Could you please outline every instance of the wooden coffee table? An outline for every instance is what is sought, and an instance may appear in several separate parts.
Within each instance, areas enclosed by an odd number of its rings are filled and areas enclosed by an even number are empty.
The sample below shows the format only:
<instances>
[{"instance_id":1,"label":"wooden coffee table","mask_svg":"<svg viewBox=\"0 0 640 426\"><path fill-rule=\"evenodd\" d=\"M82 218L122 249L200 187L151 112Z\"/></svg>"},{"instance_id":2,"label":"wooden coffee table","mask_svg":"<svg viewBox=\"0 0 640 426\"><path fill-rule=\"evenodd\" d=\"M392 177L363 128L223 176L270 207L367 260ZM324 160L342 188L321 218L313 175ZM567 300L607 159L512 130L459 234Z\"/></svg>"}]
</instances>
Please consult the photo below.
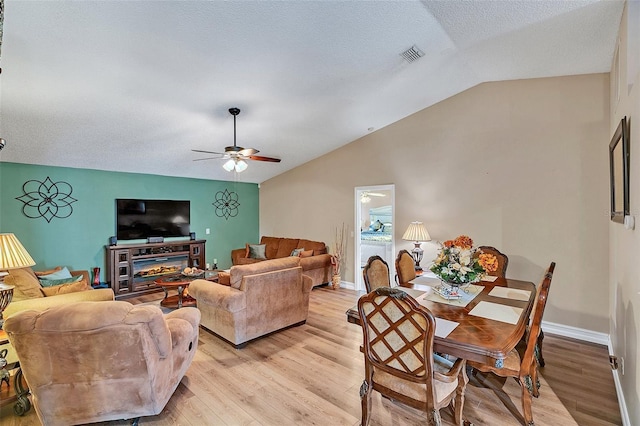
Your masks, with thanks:
<instances>
[{"instance_id":1,"label":"wooden coffee table","mask_svg":"<svg viewBox=\"0 0 640 426\"><path fill-rule=\"evenodd\" d=\"M191 277L180 274L169 275L158 278L154 281L155 284L162 287L164 291L165 297L160 303L161 306L171 309L178 309L184 307L196 307L196 300L187 293L185 295L185 292L191 282L197 279L205 279L209 281L217 281L217 274L211 274L208 270L204 274L196 277ZM169 296L169 291L174 289L177 290L177 294Z\"/></svg>"}]
</instances>

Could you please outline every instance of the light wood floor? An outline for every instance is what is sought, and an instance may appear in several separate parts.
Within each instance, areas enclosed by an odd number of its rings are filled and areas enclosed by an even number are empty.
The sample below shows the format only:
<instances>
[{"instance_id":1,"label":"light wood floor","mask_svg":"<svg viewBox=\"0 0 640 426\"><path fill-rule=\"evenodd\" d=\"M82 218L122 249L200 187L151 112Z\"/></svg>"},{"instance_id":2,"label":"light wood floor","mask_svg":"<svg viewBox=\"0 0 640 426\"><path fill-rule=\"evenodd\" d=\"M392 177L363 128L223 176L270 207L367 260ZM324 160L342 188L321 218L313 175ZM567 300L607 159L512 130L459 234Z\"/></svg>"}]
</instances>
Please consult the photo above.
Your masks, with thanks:
<instances>
[{"instance_id":1,"label":"light wood floor","mask_svg":"<svg viewBox=\"0 0 640 426\"><path fill-rule=\"evenodd\" d=\"M345 311L356 303L357 297L354 291L342 289L336 291L326 287L313 289L309 319L305 325L289 329L255 341L238 351L201 328L198 351L190 369L161 415L141 419L141 425L328 425L358 425L360 416L359 388L363 377L363 360L359 348L362 336L359 327L346 322ZM537 425L622 425L606 347L547 335L544 344L546 367L541 370L541 397L533 400L534 418ZM464 415L476 425L520 425L524 423L520 412L519 387L515 381L479 375L468 384ZM385 399L375 393L371 425L410 425L426 423L422 413ZM41 425L33 409L23 417L13 416L11 404L0 409L0 425ZM160 293L129 300L138 303L158 300ZM442 412L444 424L451 424L452 416L445 408ZM128 424L120 421L106 423L111 426Z\"/></svg>"}]
</instances>

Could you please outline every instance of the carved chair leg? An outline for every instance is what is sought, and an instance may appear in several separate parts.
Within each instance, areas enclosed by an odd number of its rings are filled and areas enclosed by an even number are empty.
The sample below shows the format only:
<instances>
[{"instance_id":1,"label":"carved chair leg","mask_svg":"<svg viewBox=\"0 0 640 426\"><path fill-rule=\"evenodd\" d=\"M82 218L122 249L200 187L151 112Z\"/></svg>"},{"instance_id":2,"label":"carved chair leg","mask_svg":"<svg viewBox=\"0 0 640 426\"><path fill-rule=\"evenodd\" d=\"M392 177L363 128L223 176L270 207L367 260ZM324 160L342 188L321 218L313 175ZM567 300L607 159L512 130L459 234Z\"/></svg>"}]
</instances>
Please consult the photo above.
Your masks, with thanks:
<instances>
[{"instance_id":1,"label":"carved chair leg","mask_svg":"<svg viewBox=\"0 0 640 426\"><path fill-rule=\"evenodd\" d=\"M441 417L438 409L433 409L430 414L430 425L438 426L442 425L441 421Z\"/></svg>"},{"instance_id":2,"label":"carved chair leg","mask_svg":"<svg viewBox=\"0 0 640 426\"><path fill-rule=\"evenodd\" d=\"M523 415L525 422L527 426L534 426L532 411L532 393L528 386L527 382L531 380L530 375L525 377L520 377L521 391L521 399L522 403Z\"/></svg>"},{"instance_id":3,"label":"carved chair leg","mask_svg":"<svg viewBox=\"0 0 640 426\"><path fill-rule=\"evenodd\" d=\"M371 407L371 394L372 390L368 382L364 380L360 388L361 405L362 417L361 422L361 426L368 426L369 422Z\"/></svg>"},{"instance_id":4,"label":"carved chair leg","mask_svg":"<svg viewBox=\"0 0 640 426\"><path fill-rule=\"evenodd\" d=\"M462 418L465 396L466 387L469 381L466 370L466 366L463 366L460 370L458 377L458 385L456 389L455 405L454 410L454 414L455 422L458 426L463 424L463 418Z\"/></svg>"},{"instance_id":5,"label":"carved chair leg","mask_svg":"<svg viewBox=\"0 0 640 426\"><path fill-rule=\"evenodd\" d=\"M534 362L532 366L531 367L530 376L531 374L531 392L533 396L533 397L538 398L540 393L539 392L540 384L538 376L538 368L536 363Z\"/></svg>"}]
</instances>

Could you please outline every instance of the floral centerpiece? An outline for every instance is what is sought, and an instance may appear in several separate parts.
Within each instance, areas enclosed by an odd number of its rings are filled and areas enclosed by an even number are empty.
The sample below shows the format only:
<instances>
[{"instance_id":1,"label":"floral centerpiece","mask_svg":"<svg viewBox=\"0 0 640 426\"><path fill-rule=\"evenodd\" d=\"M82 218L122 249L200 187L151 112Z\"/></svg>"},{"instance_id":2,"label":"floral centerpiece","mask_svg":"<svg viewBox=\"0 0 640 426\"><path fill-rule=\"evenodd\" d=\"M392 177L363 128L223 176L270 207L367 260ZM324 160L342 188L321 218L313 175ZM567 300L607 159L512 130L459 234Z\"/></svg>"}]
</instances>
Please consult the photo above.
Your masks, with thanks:
<instances>
[{"instance_id":1,"label":"floral centerpiece","mask_svg":"<svg viewBox=\"0 0 640 426\"><path fill-rule=\"evenodd\" d=\"M491 254L484 253L479 249L473 247L473 240L464 234L455 239L445 241L442 245L431 269L443 282L455 287L480 281L487 273L496 271L498 267L498 262L496 257Z\"/></svg>"}]
</instances>

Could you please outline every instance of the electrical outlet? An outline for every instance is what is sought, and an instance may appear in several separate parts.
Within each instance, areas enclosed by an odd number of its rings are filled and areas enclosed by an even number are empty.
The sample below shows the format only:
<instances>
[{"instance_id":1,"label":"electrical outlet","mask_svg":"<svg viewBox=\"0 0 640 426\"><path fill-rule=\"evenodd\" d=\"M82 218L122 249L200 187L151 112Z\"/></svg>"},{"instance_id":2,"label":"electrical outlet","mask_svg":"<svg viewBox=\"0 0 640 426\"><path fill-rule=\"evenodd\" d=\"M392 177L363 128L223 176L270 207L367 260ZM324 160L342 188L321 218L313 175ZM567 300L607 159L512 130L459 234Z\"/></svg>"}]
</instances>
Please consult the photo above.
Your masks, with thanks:
<instances>
[{"instance_id":1,"label":"electrical outlet","mask_svg":"<svg viewBox=\"0 0 640 426\"><path fill-rule=\"evenodd\" d=\"M619 366L618 359L617 357L613 355L609 355L609 362L612 369L613 370L617 370Z\"/></svg>"},{"instance_id":2,"label":"electrical outlet","mask_svg":"<svg viewBox=\"0 0 640 426\"><path fill-rule=\"evenodd\" d=\"M205 234L209 235L210 233L210 228L206 228L205 233Z\"/></svg>"}]
</instances>

